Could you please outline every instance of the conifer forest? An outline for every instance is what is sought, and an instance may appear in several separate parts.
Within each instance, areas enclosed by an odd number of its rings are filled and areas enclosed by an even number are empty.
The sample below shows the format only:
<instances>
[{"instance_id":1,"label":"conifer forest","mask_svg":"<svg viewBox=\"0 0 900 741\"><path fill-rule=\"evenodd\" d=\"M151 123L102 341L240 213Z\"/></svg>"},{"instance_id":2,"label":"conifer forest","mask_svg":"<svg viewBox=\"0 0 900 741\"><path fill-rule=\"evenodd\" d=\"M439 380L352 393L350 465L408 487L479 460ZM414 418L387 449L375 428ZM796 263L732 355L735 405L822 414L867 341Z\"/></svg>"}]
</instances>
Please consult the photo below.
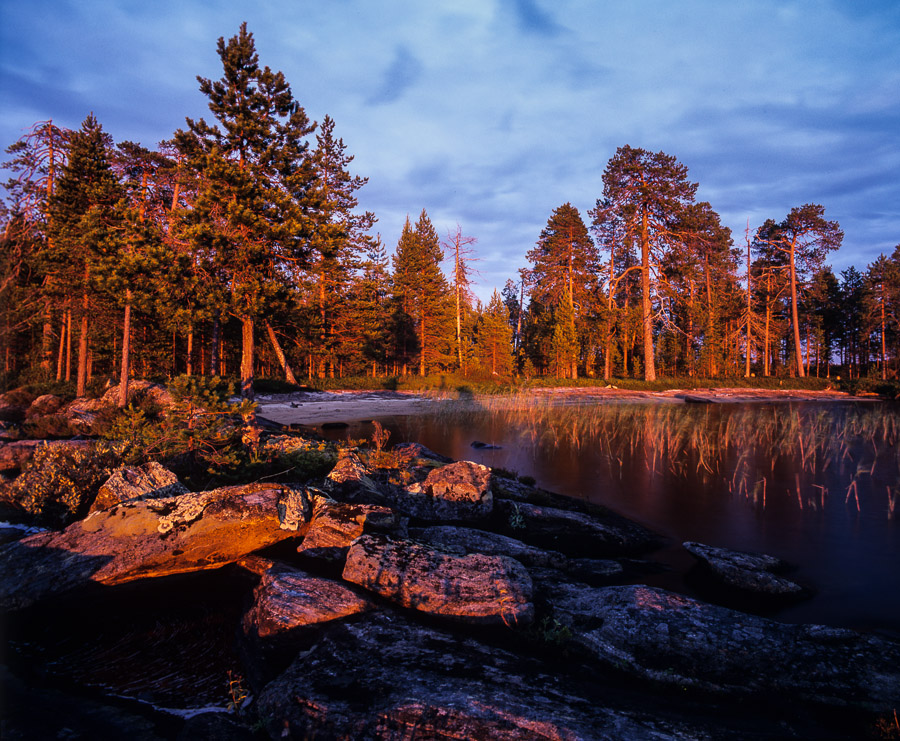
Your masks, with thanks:
<instances>
[{"instance_id":1,"label":"conifer forest","mask_svg":"<svg viewBox=\"0 0 900 741\"><path fill-rule=\"evenodd\" d=\"M672 154L621 145L604 165L602 193L572 195L596 203L586 214L565 202L546 215L546 227L521 249L529 266L514 273L484 304L472 293L480 244L462 225L441 235L424 209L413 203L401 235L379 235L376 214L364 210L366 175L353 172L353 155L339 136L340 122L311 120L283 75L262 64L245 23L232 39L218 39L221 79L197 78L210 110L209 118L191 119L153 150L114 138L91 113L75 131L41 120L8 148L0 257L0 348L4 386L33 381L71 381L80 397L94 378L170 378L183 374L240 377L243 395L252 396L253 377L281 378L290 382L355 376L392 377L449 373L472 378L550 377L559 379L795 377L892 379L900 375L900 246L866 266L849 267L836 275L828 261L844 235L823 204L803 203L732 235L710 203L698 201L688 168Z\"/></svg>"}]
</instances>

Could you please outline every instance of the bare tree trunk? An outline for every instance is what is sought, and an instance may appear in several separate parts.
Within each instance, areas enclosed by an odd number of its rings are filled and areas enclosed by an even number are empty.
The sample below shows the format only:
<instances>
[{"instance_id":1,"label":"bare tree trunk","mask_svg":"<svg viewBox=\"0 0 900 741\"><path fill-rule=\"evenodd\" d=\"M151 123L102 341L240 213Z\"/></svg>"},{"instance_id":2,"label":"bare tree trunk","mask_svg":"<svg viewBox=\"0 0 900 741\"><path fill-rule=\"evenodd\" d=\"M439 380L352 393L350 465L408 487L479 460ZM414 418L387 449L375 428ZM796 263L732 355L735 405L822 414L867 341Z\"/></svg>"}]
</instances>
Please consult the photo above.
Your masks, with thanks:
<instances>
[{"instance_id":1,"label":"bare tree trunk","mask_svg":"<svg viewBox=\"0 0 900 741\"><path fill-rule=\"evenodd\" d=\"M82 397L86 394L88 355L88 341L89 321L88 317L89 303L88 293L84 290L82 301L82 310L78 354L78 362L76 388L76 397Z\"/></svg>"},{"instance_id":2,"label":"bare tree trunk","mask_svg":"<svg viewBox=\"0 0 900 741\"><path fill-rule=\"evenodd\" d=\"M64 312L60 320L60 331L56 375L56 382L62 381L65 354L66 328L66 313Z\"/></svg>"},{"instance_id":3,"label":"bare tree trunk","mask_svg":"<svg viewBox=\"0 0 900 741\"><path fill-rule=\"evenodd\" d=\"M881 313L880 317L881 325L881 380L887 380L887 363L886 340L886 322L885 299L885 291L884 284L882 281L881 288L880 303Z\"/></svg>"},{"instance_id":4,"label":"bare tree trunk","mask_svg":"<svg viewBox=\"0 0 900 741\"><path fill-rule=\"evenodd\" d=\"M193 355L194 333L193 324L191 324L188 331L187 338L186 361L186 375L191 377L193 370Z\"/></svg>"},{"instance_id":5,"label":"bare tree trunk","mask_svg":"<svg viewBox=\"0 0 900 741\"><path fill-rule=\"evenodd\" d=\"M752 344L751 329L751 261L749 230L749 220L748 220L746 233L747 251L747 273L746 310L747 314L746 319L746 347L745 370L745 377L749 378L751 374L751 348Z\"/></svg>"},{"instance_id":6,"label":"bare tree trunk","mask_svg":"<svg viewBox=\"0 0 900 741\"><path fill-rule=\"evenodd\" d=\"M131 324L131 310L132 292L130 288L126 290L126 301L124 309L123 328L123 338L118 406L123 409L127 404L130 369Z\"/></svg>"},{"instance_id":7,"label":"bare tree trunk","mask_svg":"<svg viewBox=\"0 0 900 741\"><path fill-rule=\"evenodd\" d=\"M270 323L267 320L266 325L267 333L271 344L284 373L287 382L292 384L297 385L297 381L274 331Z\"/></svg>"},{"instance_id":8,"label":"bare tree trunk","mask_svg":"<svg viewBox=\"0 0 900 741\"><path fill-rule=\"evenodd\" d=\"M793 334L795 346L796 368L800 378L805 377L802 353L798 313L798 303L794 245L792 244L789 254L790 260L790 281L791 291L792 313Z\"/></svg>"},{"instance_id":9,"label":"bare tree trunk","mask_svg":"<svg viewBox=\"0 0 900 741\"><path fill-rule=\"evenodd\" d=\"M71 307L70 305L67 310L66 351L65 382L71 382L72 341L72 327L73 323Z\"/></svg>"},{"instance_id":10,"label":"bare tree trunk","mask_svg":"<svg viewBox=\"0 0 900 741\"><path fill-rule=\"evenodd\" d=\"M253 367L255 351L254 348L254 323L252 317L241 317L242 327L242 347L240 369L241 398L252 401L254 399L253 382Z\"/></svg>"},{"instance_id":11,"label":"bare tree trunk","mask_svg":"<svg viewBox=\"0 0 900 741\"><path fill-rule=\"evenodd\" d=\"M220 337L220 320L216 317L213 321L211 337L210 362L210 376L219 376Z\"/></svg>"},{"instance_id":12,"label":"bare tree trunk","mask_svg":"<svg viewBox=\"0 0 900 741\"><path fill-rule=\"evenodd\" d=\"M648 227L648 218L646 212L642 216L641 252L642 267L641 274L642 298L642 317L644 356L644 377L646 381L656 381L656 376L652 329L652 315L650 291L649 239L647 235Z\"/></svg>"}]
</instances>

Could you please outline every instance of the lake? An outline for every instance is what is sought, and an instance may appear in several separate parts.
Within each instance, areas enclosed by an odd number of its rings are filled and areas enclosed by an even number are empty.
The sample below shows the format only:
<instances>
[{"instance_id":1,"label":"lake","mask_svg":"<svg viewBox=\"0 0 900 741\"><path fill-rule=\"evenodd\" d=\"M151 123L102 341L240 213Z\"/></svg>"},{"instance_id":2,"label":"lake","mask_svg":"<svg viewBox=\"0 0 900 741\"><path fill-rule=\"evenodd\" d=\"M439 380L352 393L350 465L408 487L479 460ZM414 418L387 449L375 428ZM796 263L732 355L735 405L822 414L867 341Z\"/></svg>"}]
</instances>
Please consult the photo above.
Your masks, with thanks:
<instances>
[{"instance_id":1,"label":"lake","mask_svg":"<svg viewBox=\"0 0 900 741\"><path fill-rule=\"evenodd\" d=\"M503 398L465 404L440 413L379 419L392 432L390 442L415 441L452 458L470 460L532 478L543 488L605 505L665 535L671 544L649 557L671 568L666 573L648 578L649 583L697 596L691 582L683 577L695 561L679 544L689 539L720 547L773 554L795 566L788 576L815 591L813 598L766 614L786 622L816 622L900 636L900 411L897 406L879 402L712 404L560 403L538 401L527 408ZM370 423L359 423L329 436L356 439L372 436ZM498 448L472 448L475 441Z\"/></svg>"}]
</instances>

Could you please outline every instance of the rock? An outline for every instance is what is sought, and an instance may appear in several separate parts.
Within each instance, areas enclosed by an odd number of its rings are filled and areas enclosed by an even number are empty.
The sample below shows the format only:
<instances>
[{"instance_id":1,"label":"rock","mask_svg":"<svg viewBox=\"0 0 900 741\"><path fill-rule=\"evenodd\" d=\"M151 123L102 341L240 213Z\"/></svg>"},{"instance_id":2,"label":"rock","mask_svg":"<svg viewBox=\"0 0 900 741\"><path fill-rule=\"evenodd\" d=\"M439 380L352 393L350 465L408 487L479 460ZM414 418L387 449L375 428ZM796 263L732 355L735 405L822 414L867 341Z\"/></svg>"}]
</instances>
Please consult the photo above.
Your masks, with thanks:
<instances>
[{"instance_id":1,"label":"rock","mask_svg":"<svg viewBox=\"0 0 900 741\"><path fill-rule=\"evenodd\" d=\"M521 564L509 557L475 554L460 556L443 554L425 546L402 540L392 540L382 535L362 535L350 547L343 573L343 578L402 605L426 613L471 623L515 626L529 623L533 618L532 589L530 576Z\"/></svg>"},{"instance_id":2,"label":"rock","mask_svg":"<svg viewBox=\"0 0 900 741\"><path fill-rule=\"evenodd\" d=\"M445 464L452 463L453 459L435 452L420 443L406 442L393 446L392 450L400 456L414 460L418 459Z\"/></svg>"},{"instance_id":3,"label":"rock","mask_svg":"<svg viewBox=\"0 0 900 741\"><path fill-rule=\"evenodd\" d=\"M501 555L513 558L526 566L547 567L561 569L566 567L567 560L561 553L534 548L510 537L486 531L454 526L431 526L433 527L410 529L410 538L425 543L440 550L449 551L456 549L463 554L476 553L487 555Z\"/></svg>"},{"instance_id":4,"label":"rock","mask_svg":"<svg viewBox=\"0 0 900 741\"><path fill-rule=\"evenodd\" d=\"M336 624L309 650L296 659L287 670L263 689L257 701L259 714L272 738L297 739L502 739L506 741L545 739L591 739L608 738L650 740L711 738L694 724L677 719L658 720L635 708L621 709L604 696L583 696L579 686L536 661L479 643L471 638L416 624L396 615L378 613L358 622Z\"/></svg>"},{"instance_id":5,"label":"rock","mask_svg":"<svg viewBox=\"0 0 900 741\"><path fill-rule=\"evenodd\" d=\"M183 485L173 473L157 462L150 462L141 466L120 468L102 485L90 509L91 513L133 500L172 497L187 493L188 489Z\"/></svg>"},{"instance_id":6,"label":"rock","mask_svg":"<svg viewBox=\"0 0 900 741\"><path fill-rule=\"evenodd\" d=\"M25 417L28 408L34 398L33 394L28 393L22 389L17 389L0 394L0 421L16 423L21 422Z\"/></svg>"},{"instance_id":7,"label":"rock","mask_svg":"<svg viewBox=\"0 0 900 741\"><path fill-rule=\"evenodd\" d=\"M538 547L554 549L573 557L617 556L638 553L658 547L657 537L648 530L637 524L620 517L600 517L581 512L571 511L551 507L498 499L496 503L495 521L500 529Z\"/></svg>"},{"instance_id":8,"label":"rock","mask_svg":"<svg viewBox=\"0 0 900 741\"><path fill-rule=\"evenodd\" d=\"M46 394L38 397L31 402L25 414L25 419L32 419L56 413L64 404L64 400L61 397L51 394Z\"/></svg>"},{"instance_id":9,"label":"rock","mask_svg":"<svg viewBox=\"0 0 900 741\"><path fill-rule=\"evenodd\" d=\"M392 498L376 484L369 471L356 454L351 452L343 454L327 477L325 484L328 491L338 499L342 501L386 504Z\"/></svg>"},{"instance_id":10,"label":"rock","mask_svg":"<svg viewBox=\"0 0 900 741\"><path fill-rule=\"evenodd\" d=\"M219 711L212 711L194 715L187 719L177 737L176 741L252 741L257 738L252 729L240 724L229 714Z\"/></svg>"},{"instance_id":11,"label":"rock","mask_svg":"<svg viewBox=\"0 0 900 741\"><path fill-rule=\"evenodd\" d=\"M388 508L375 505L344 503L330 501L320 498L316 503L312 520L304 538L297 551L307 557L319 558L329 561L338 561L344 559L352 541L366 532L378 532L403 534L404 520Z\"/></svg>"},{"instance_id":12,"label":"rock","mask_svg":"<svg viewBox=\"0 0 900 741\"><path fill-rule=\"evenodd\" d=\"M566 564L565 570L568 576L591 585L604 584L623 575L625 571L622 564L615 560L601 559L579 558L581 559L570 559Z\"/></svg>"},{"instance_id":13,"label":"rock","mask_svg":"<svg viewBox=\"0 0 900 741\"><path fill-rule=\"evenodd\" d=\"M775 597L796 597L808 595L808 591L794 582L772 572L784 570L787 566L782 560L770 555L748 553L713 547L695 542L684 542L683 547L701 562L707 572L717 580L729 587L743 591Z\"/></svg>"},{"instance_id":14,"label":"rock","mask_svg":"<svg viewBox=\"0 0 900 741\"><path fill-rule=\"evenodd\" d=\"M29 439L9 442L0 442L0 471L8 471L21 470L33 457L37 449L42 446L59 447L88 448L92 442L88 440L33 440Z\"/></svg>"},{"instance_id":15,"label":"rock","mask_svg":"<svg viewBox=\"0 0 900 741\"><path fill-rule=\"evenodd\" d=\"M173 406L175 402L171 394L165 386L145 380L131 380L128 382L127 399L128 403L134 402L136 395L143 399L148 399L163 409ZM114 385L106 391L100 401L102 407L114 407L118 405L120 389L120 385Z\"/></svg>"},{"instance_id":16,"label":"rock","mask_svg":"<svg viewBox=\"0 0 900 741\"><path fill-rule=\"evenodd\" d=\"M19 609L47 596L90 583L117 584L137 579L214 568L233 562L251 552L303 533L312 513L312 499L306 492L275 484L252 484L166 498L134 501L92 514L61 531L30 536L0 549L0 582L4 588L0 600L0 607Z\"/></svg>"},{"instance_id":17,"label":"rock","mask_svg":"<svg viewBox=\"0 0 900 741\"><path fill-rule=\"evenodd\" d=\"M471 444L471 448L479 450L497 450L502 449L502 446L481 442L483 441L473 441Z\"/></svg>"},{"instance_id":18,"label":"rock","mask_svg":"<svg viewBox=\"0 0 900 741\"><path fill-rule=\"evenodd\" d=\"M263 574L259 584L254 591L253 605L245 614L241 624L245 634L260 639L271 638L351 616L374 608L374 603L340 582L311 575L303 571L283 565L275 565Z\"/></svg>"},{"instance_id":19,"label":"rock","mask_svg":"<svg viewBox=\"0 0 900 741\"><path fill-rule=\"evenodd\" d=\"M433 521L454 521L483 519L491 514L493 507L493 498L490 488L491 472L488 467L468 461L461 461L430 470L424 482L411 484L403 489L403 493L395 503L396 508L414 518Z\"/></svg>"},{"instance_id":20,"label":"rock","mask_svg":"<svg viewBox=\"0 0 900 741\"><path fill-rule=\"evenodd\" d=\"M67 420L72 430L79 434L90 434L93 426L96 422L101 411L108 406L100 399L91 399L80 397L72 401L61 410Z\"/></svg>"},{"instance_id":21,"label":"rock","mask_svg":"<svg viewBox=\"0 0 900 741\"><path fill-rule=\"evenodd\" d=\"M560 583L549 597L554 617L572 631L574 643L602 664L619 669L655 683L696 688L703 691L734 695L774 696L836 706L854 706L873 711L891 710L900 696L900 644L850 631L814 625L789 625L693 600L658 588L637 585L597 588Z\"/></svg>"}]
</instances>

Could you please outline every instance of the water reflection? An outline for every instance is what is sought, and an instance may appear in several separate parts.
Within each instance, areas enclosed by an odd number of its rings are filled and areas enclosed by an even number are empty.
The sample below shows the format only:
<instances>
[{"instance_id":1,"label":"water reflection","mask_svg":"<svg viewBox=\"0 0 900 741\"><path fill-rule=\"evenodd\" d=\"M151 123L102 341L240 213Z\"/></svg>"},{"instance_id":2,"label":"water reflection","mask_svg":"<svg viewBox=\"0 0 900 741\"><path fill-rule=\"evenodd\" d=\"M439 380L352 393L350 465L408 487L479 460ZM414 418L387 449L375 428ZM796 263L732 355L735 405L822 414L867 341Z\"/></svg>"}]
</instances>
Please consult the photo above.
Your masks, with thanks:
<instances>
[{"instance_id":1,"label":"water reflection","mask_svg":"<svg viewBox=\"0 0 900 741\"><path fill-rule=\"evenodd\" d=\"M530 477L546 488L607 505L671 537L674 546L656 556L682 569L692 562L676 544L688 539L731 548L771 553L799 566L793 577L818 590L814 599L777 614L783 620L819 622L900 632L900 537L897 520L900 497L900 415L896 407L883 404L817 404L649 405L645 404L565 405L546 403L525 407L511 399L495 399L476 409L470 404L449 407L439 414L382 420L392 431L392 441L414 440L453 458L472 460ZM366 425L347 430L349 437L368 437ZM501 449L472 449L471 442L478 440ZM681 583L669 583L674 587L691 591Z\"/></svg>"}]
</instances>

